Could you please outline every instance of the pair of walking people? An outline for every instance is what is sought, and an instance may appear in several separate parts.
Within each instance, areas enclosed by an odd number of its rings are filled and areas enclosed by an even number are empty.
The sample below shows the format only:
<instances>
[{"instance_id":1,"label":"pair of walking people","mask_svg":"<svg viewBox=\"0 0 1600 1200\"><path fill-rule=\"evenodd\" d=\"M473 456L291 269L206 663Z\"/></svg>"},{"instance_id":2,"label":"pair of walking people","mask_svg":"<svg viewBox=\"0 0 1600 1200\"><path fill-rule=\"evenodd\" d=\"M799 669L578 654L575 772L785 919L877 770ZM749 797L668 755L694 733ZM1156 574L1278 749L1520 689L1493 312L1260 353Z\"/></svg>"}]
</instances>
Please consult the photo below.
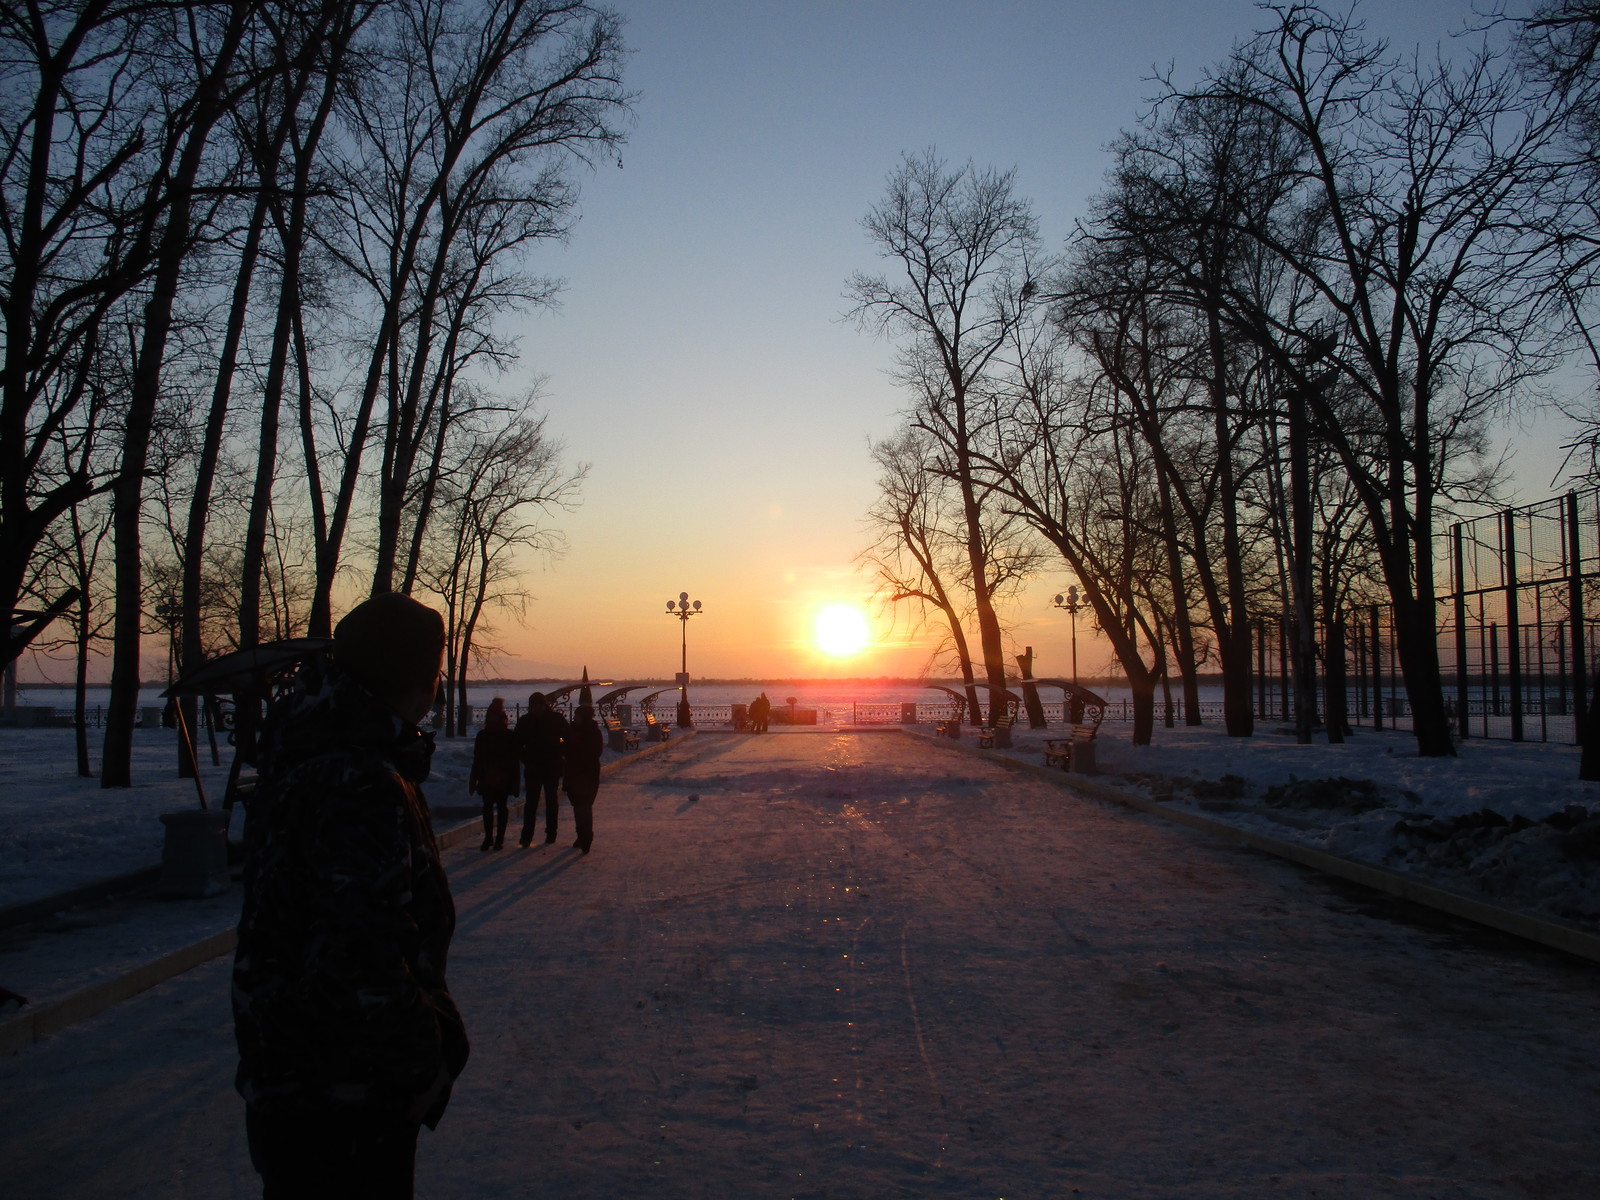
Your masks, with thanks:
<instances>
[{"instance_id":1,"label":"pair of walking people","mask_svg":"<svg viewBox=\"0 0 1600 1200\"><path fill-rule=\"evenodd\" d=\"M530 694L528 710L511 730L501 697L493 700L475 744L469 792L483 795L484 851L502 849L508 820L508 797L519 794L518 775L526 779L526 799L519 843L524 849L533 843L542 798L545 815L545 844L554 843L558 830L559 795L564 789L572 806L577 839L573 846L587 855L592 843L592 808L598 790L603 738L590 705L579 705L570 723L550 705L544 693Z\"/></svg>"}]
</instances>

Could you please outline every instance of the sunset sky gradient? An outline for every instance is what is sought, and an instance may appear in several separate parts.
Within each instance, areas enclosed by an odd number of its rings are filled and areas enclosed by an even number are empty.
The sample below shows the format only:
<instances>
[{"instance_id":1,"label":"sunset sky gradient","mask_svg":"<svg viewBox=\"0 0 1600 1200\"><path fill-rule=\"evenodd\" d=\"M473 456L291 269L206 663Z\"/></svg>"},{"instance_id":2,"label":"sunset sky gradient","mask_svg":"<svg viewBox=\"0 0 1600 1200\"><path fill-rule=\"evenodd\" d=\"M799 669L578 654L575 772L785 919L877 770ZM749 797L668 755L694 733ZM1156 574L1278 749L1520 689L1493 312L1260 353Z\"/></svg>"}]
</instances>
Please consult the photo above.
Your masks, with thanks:
<instances>
[{"instance_id":1,"label":"sunset sky gradient","mask_svg":"<svg viewBox=\"0 0 1600 1200\"><path fill-rule=\"evenodd\" d=\"M875 493L867 440L892 433L902 399L887 376L894 348L845 320L844 283L852 272L879 268L860 223L902 153L933 147L949 161L1017 169L1017 191L1033 201L1047 246L1061 247L1109 167L1105 146L1142 111L1157 70L1190 81L1268 18L1249 0L797 0L617 0L631 52L625 82L638 94L635 124L620 159L582 173L581 217L568 244L539 249L527 269L567 280L559 309L516 320L522 363L494 385L513 392L539 385L551 432L590 470L579 511L552 516L570 545L564 558L528 565L532 601L523 617L495 614L498 653L474 674L519 677L670 677L679 665L679 624L664 607L683 590L705 606L687 632L693 677L912 676L925 670L935 640L879 615L852 560L864 544L863 515ZM1069 670L1069 618L1048 602L1074 580L1063 571L1039 577L1007 616L1016 650L1033 645L1040 676ZM1370 29L1403 46L1443 44L1472 14L1471 0L1409 0L1362 7ZM815 644L816 615L836 603L871 612L874 642L857 655L828 654ZM1550 494L1557 436L1543 428L1520 432L1519 500ZM1082 617L1079 656L1086 675L1106 661ZM165 662L165 645L149 638L145 658Z\"/></svg>"},{"instance_id":2,"label":"sunset sky gradient","mask_svg":"<svg viewBox=\"0 0 1600 1200\"><path fill-rule=\"evenodd\" d=\"M1139 113L1157 69L1191 79L1264 20L1250 0L1018 0L1008 3L624 1L637 120L620 168L603 164L584 182L583 215L569 246L538 265L569 280L560 312L528 318L522 342L526 372L543 374L552 427L591 469L582 510L561 519L571 552L534 574L526 630L501 622L504 673L668 675L677 668L678 630L664 603L685 589L706 608L689 630L689 668L696 677L917 674L932 644L875 616L876 645L851 658L826 655L813 644L814 617L829 603L869 604L869 583L852 568L874 482L866 440L891 433L901 399L886 375L893 348L842 319L846 277L877 262L859 224L901 153L932 146L950 160L1017 168L1017 189L1034 201L1047 243L1060 246L1103 180L1106 144ZM1056 572L1040 579L1011 615L1016 646L1034 645L1041 675L1067 670L1068 618L1047 600L1073 580ZM1470 3L1412 0L1365 9L1370 28L1403 44L1440 43L1471 14ZM1546 494L1549 464L1537 463L1526 481L1529 497ZM1079 654L1086 671L1105 656L1083 635Z\"/></svg>"}]
</instances>

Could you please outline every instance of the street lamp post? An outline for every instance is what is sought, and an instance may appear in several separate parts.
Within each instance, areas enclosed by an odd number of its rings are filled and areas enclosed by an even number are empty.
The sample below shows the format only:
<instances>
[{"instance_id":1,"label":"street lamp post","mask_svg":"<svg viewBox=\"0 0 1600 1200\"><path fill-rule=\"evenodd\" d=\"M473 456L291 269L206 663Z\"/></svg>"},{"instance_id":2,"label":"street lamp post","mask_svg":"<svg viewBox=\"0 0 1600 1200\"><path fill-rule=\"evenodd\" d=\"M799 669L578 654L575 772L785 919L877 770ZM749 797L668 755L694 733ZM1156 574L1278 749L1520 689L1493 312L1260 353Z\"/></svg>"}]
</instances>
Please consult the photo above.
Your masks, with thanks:
<instances>
[{"instance_id":1,"label":"street lamp post","mask_svg":"<svg viewBox=\"0 0 1600 1200\"><path fill-rule=\"evenodd\" d=\"M1073 695L1068 706L1068 719L1075 724L1082 720L1083 703L1078 691L1078 671L1076 625L1076 618L1081 602L1080 594L1076 585L1070 585L1065 595L1057 594L1054 598L1054 606L1066 610L1071 618L1071 647Z\"/></svg>"},{"instance_id":2,"label":"street lamp post","mask_svg":"<svg viewBox=\"0 0 1600 1200\"><path fill-rule=\"evenodd\" d=\"M1057 594L1054 598L1054 606L1068 612L1071 618L1071 634L1072 680L1075 687L1078 683L1078 671L1076 637L1076 617L1080 607L1081 600L1077 585L1071 585L1065 595Z\"/></svg>"},{"instance_id":3,"label":"street lamp post","mask_svg":"<svg viewBox=\"0 0 1600 1200\"><path fill-rule=\"evenodd\" d=\"M692 728L692 715L687 694L688 678L686 648L687 623L692 616L701 615L701 601L695 600L691 602L687 592L681 592L677 601L669 600L666 605L668 615L677 617L681 622L681 669L679 675L680 698L677 710L677 725L681 728Z\"/></svg>"}]
</instances>

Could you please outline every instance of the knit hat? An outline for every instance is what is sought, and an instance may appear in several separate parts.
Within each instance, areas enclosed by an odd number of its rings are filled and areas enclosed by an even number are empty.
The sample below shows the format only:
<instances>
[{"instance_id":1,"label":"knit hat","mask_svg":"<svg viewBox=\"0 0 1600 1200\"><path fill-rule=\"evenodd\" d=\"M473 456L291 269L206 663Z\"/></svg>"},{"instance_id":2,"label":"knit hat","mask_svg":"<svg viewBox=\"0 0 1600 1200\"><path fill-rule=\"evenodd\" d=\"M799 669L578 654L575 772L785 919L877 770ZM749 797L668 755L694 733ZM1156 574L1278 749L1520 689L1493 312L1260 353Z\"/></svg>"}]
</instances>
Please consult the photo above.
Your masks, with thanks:
<instances>
[{"instance_id":1,"label":"knit hat","mask_svg":"<svg viewBox=\"0 0 1600 1200\"><path fill-rule=\"evenodd\" d=\"M484 727L488 729L502 729L508 726L508 717L505 710L503 697L494 697L485 714Z\"/></svg>"},{"instance_id":2,"label":"knit hat","mask_svg":"<svg viewBox=\"0 0 1600 1200\"><path fill-rule=\"evenodd\" d=\"M388 697L426 686L437 678L446 638L444 621L434 609L400 593L382 593L371 598L354 608L335 626L333 660L363 682L375 694Z\"/></svg>"}]
</instances>

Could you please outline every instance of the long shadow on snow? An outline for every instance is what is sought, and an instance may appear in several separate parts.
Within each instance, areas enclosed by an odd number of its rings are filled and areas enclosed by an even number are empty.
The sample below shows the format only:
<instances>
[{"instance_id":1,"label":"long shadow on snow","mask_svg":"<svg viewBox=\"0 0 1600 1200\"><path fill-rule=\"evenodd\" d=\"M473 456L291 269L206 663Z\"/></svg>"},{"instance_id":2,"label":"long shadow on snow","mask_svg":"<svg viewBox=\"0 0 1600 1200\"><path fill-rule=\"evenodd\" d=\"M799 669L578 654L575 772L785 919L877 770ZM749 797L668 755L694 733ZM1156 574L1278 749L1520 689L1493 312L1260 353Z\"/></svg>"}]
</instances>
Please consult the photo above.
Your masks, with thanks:
<instances>
[{"instance_id":1,"label":"long shadow on snow","mask_svg":"<svg viewBox=\"0 0 1600 1200\"><path fill-rule=\"evenodd\" d=\"M458 898L458 934L473 931L574 867L583 857L574 850L564 849L551 856L530 849L507 855L504 851L452 874L452 890ZM530 868L526 862L537 852L540 858Z\"/></svg>"}]
</instances>

